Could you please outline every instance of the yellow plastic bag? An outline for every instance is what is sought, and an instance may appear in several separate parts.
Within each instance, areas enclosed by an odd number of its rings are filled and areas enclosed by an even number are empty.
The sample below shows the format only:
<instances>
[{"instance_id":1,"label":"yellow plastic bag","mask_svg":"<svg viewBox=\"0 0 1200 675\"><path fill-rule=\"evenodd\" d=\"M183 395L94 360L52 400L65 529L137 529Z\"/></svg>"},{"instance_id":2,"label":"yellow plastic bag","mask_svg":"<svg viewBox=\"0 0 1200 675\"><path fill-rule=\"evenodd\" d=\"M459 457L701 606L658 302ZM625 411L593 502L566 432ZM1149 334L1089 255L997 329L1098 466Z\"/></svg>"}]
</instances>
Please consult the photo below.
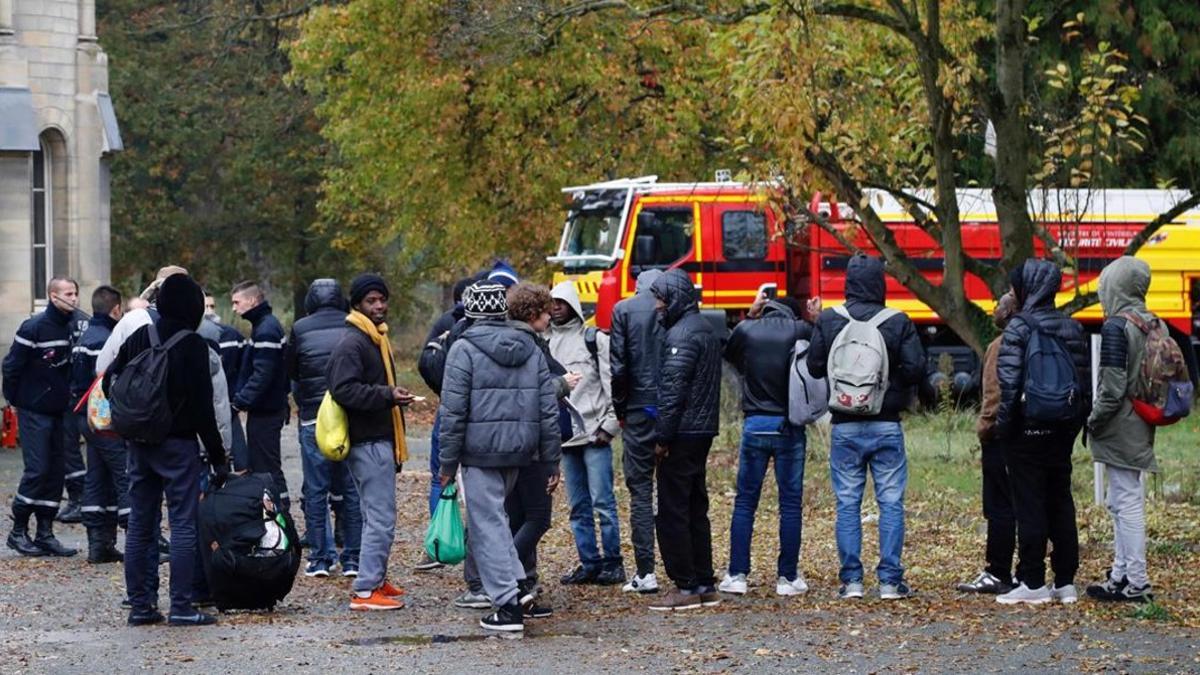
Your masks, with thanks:
<instances>
[{"instance_id":1,"label":"yellow plastic bag","mask_svg":"<svg viewBox=\"0 0 1200 675\"><path fill-rule=\"evenodd\" d=\"M348 421L344 408L332 398L331 394L327 390L318 410L316 424L316 441L321 454L330 461L342 461L347 457L350 447Z\"/></svg>"}]
</instances>

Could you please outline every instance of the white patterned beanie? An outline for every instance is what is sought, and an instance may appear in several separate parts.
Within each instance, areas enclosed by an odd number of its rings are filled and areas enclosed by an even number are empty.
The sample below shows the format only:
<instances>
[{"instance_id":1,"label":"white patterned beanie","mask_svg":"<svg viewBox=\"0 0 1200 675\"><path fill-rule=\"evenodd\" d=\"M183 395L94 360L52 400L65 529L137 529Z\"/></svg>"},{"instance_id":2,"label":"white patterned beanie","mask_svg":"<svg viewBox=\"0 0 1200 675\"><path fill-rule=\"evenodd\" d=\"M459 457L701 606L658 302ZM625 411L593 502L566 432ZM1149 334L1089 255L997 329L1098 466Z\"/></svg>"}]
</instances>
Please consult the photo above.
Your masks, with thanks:
<instances>
[{"instance_id":1,"label":"white patterned beanie","mask_svg":"<svg viewBox=\"0 0 1200 675\"><path fill-rule=\"evenodd\" d=\"M474 319L506 319L508 309L506 296L507 290L503 285L497 283L479 282L470 286L464 291L462 299L466 317Z\"/></svg>"}]
</instances>

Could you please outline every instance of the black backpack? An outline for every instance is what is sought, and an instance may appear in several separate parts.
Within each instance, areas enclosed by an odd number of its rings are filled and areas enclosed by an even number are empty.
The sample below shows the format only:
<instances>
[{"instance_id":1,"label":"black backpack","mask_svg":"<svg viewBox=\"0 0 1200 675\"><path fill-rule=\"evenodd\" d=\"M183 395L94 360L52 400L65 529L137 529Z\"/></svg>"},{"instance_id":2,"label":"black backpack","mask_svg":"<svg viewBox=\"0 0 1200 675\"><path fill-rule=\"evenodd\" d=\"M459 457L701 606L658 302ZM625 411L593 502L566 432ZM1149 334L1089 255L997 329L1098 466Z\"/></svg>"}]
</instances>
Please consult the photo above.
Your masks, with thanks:
<instances>
[{"instance_id":1,"label":"black backpack","mask_svg":"<svg viewBox=\"0 0 1200 675\"><path fill-rule=\"evenodd\" d=\"M165 343L161 342L155 325L149 324L148 331L151 346L128 362L123 371L113 377L108 394L112 419L112 429L124 439L148 445L159 444L168 437L175 413L170 406L168 391L168 351L193 331L180 330Z\"/></svg>"},{"instance_id":2,"label":"black backpack","mask_svg":"<svg viewBox=\"0 0 1200 675\"><path fill-rule=\"evenodd\" d=\"M1049 425L1077 421L1082 413L1083 400L1079 377L1070 354L1060 338L1043 328L1035 318L1027 316L1026 320L1032 329L1025 351L1024 376L1021 400L1023 416L1026 420L1044 425Z\"/></svg>"},{"instance_id":3,"label":"black backpack","mask_svg":"<svg viewBox=\"0 0 1200 675\"><path fill-rule=\"evenodd\" d=\"M289 594L300 566L302 557L294 522L287 514L274 511L274 504L280 504L272 476L266 472L241 476L230 476L224 486L209 492L199 506L199 545L205 573L212 597L219 609L271 609ZM282 531L288 542L286 548L266 550L260 548L268 519L283 523Z\"/></svg>"}]
</instances>

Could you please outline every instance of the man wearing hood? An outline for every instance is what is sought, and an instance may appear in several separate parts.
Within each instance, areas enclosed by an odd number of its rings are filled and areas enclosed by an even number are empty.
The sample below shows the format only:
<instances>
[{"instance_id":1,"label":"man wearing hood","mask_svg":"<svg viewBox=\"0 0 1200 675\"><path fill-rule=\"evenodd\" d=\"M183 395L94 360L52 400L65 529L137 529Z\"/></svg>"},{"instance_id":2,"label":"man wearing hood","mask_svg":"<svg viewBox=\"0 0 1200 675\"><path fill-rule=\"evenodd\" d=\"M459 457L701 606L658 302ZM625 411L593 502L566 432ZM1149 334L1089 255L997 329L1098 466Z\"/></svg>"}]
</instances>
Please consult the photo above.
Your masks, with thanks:
<instances>
[{"instance_id":1,"label":"man wearing hood","mask_svg":"<svg viewBox=\"0 0 1200 675\"><path fill-rule=\"evenodd\" d=\"M995 423L995 437L1005 443L1005 458L1014 495L1018 541L1017 588L996 598L1001 604L1061 602L1072 603L1078 599L1074 585L1079 553L1074 501L1071 492L1071 455L1076 437L1085 422L1090 398L1089 353L1081 324L1055 309L1054 301L1061 284L1061 271L1050 261L1030 259L1009 274L1020 312L1012 318L1003 333L997 368L1001 396ZM1025 386L1031 374L1027 372L1028 346L1036 330L1045 345L1055 340L1070 355L1081 400L1078 418L1045 423L1024 417ZM1047 586L1045 561L1048 540L1054 544L1051 562L1054 574L1054 586Z\"/></svg>"},{"instance_id":2,"label":"man wearing hood","mask_svg":"<svg viewBox=\"0 0 1200 675\"><path fill-rule=\"evenodd\" d=\"M638 275L635 295L617 303L612 311L610 349L611 385L613 410L622 427L623 450L622 454L623 470L630 501L630 528L636 568L634 577L622 588L625 592L655 593L659 587L655 574L653 486L655 465L653 434L657 412L657 395L662 332L651 287L663 272L651 268Z\"/></svg>"},{"instance_id":3,"label":"man wearing hood","mask_svg":"<svg viewBox=\"0 0 1200 675\"><path fill-rule=\"evenodd\" d=\"M625 575L621 554L619 519L613 487L614 478L611 441L620 428L612 406L609 360L609 335L585 325L582 308L574 283L568 281L556 285L550 292L554 300L549 338L551 356L570 372L579 373L582 377L570 394L570 403L581 415L584 426L574 429L574 437L563 443L563 473L570 505L570 520L580 564L560 581L565 584L592 584L610 585L625 583ZM596 520L598 516L602 541L596 541Z\"/></svg>"},{"instance_id":4,"label":"man wearing hood","mask_svg":"<svg viewBox=\"0 0 1200 675\"><path fill-rule=\"evenodd\" d=\"M877 571L881 599L902 599L912 594L903 577L902 557L905 529L904 497L907 483L907 460L900 416L912 400L915 389L925 371L925 353L912 320L898 312L877 326L886 346L888 358L887 386L878 415L859 415L836 411L832 413L830 468L837 504L836 537L841 567L839 598L863 598L863 582L861 508L868 470L872 477L879 513L880 560ZM885 309L886 284L881 260L860 254L851 258L846 271L844 311L858 321L867 322ZM836 308L827 308L820 314L806 361L812 377L827 377L832 348L839 333L850 323Z\"/></svg>"},{"instance_id":5,"label":"man wearing hood","mask_svg":"<svg viewBox=\"0 0 1200 675\"><path fill-rule=\"evenodd\" d=\"M530 334L506 324L507 306L505 286L484 282L469 287L464 294L465 313L475 322L454 344L448 353L439 412L442 419L439 442L441 483L450 484L460 470L467 510L468 544L487 594L497 611L479 621L484 630L523 631L524 617L518 584L527 578L505 512L505 500L515 486L521 468L535 462L557 462L561 442L558 424L557 385L551 376L546 358Z\"/></svg>"},{"instance_id":6,"label":"man wearing hood","mask_svg":"<svg viewBox=\"0 0 1200 675\"><path fill-rule=\"evenodd\" d=\"M1100 274L1098 291L1105 318L1102 328L1099 382L1095 403L1088 421L1091 451L1095 461L1104 465L1108 484L1107 506L1114 522L1114 561L1103 582L1088 586L1087 594L1097 600L1147 602L1153 598L1147 572L1144 495L1140 473L1158 471L1154 451L1155 429L1134 412L1131 400L1140 393L1142 364L1146 357L1147 336L1135 321L1145 326L1151 326L1158 318L1147 309L1145 300L1151 281L1150 267L1143 261L1127 255L1110 263Z\"/></svg>"},{"instance_id":7,"label":"man wearing hood","mask_svg":"<svg viewBox=\"0 0 1200 675\"><path fill-rule=\"evenodd\" d=\"M130 511L127 534L125 572L128 596L132 606L128 621L129 625L144 625L162 622L165 617L157 611L158 561L156 543L162 498L166 494L170 532L170 625L188 626L215 624L216 618L194 609L196 582L198 556L197 513L200 497L201 455L196 438L201 439L218 485L228 473L227 456L219 434L213 404L212 382L209 372L208 345L195 331L203 316L203 291L187 274L171 274L160 285L157 301L158 318L150 325L140 327L121 345L116 358L105 373L103 387L111 399L112 383L135 357L152 347L151 329L163 345L179 332L187 332L167 353L166 391L173 416L166 440L156 445L128 442Z\"/></svg>"},{"instance_id":8,"label":"man wearing hood","mask_svg":"<svg viewBox=\"0 0 1200 675\"><path fill-rule=\"evenodd\" d=\"M103 374L114 360L120 348L133 333L143 326L152 324L158 316L156 306L159 290L165 279L176 274L188 274L187 269L174 265L168 265L159 269L154 280L137 297L147 305L131 309L125 313L113 329L111 334L97 356L95 366L97 375Z\"/></svg>"},{"instance_id":9,"label":"man wearing hood","mask_svg":"<svg viewBox=\"0 0 1200 675\"><path fill-rule=\"evenodd\" d=\"M648 605L654 611L684 610L719 604L712 560L711 524L708 517L708 496L706 482L706 464L708 454L719 427L721 360L720 344L710 324L699 312L699 294L686 272L674 268L656 280L651 288L664 332L658 379L658 414L654 430L658 495L656 523L659 547L668 577L675 583L677 589Z\"/></svg>"},{"instance_id":10,"label":"man wearing hood","mask_svg":"<svg viewBox=\"0 0 1200 675\"><path fill-rule=\"evenodd\" d=\"M303 472L302 502L309 545L309 561L304 573L310 577L327 577L335 563L339 561L329 517L330 502L336 498L340 502L339 519L344 519L344 546L340 559L343 577L357 576L361 531L361 515L358 495L345 462L331 462L321 454L316 441L316 416L327 389L326 372L330 357L346 329L347 304L337 280L325 278L313 281L305 298L305 317L294 323L285 352L285 363L292 385L292 395L298 409L298 430Z\"/></svg>"}]
</instances>

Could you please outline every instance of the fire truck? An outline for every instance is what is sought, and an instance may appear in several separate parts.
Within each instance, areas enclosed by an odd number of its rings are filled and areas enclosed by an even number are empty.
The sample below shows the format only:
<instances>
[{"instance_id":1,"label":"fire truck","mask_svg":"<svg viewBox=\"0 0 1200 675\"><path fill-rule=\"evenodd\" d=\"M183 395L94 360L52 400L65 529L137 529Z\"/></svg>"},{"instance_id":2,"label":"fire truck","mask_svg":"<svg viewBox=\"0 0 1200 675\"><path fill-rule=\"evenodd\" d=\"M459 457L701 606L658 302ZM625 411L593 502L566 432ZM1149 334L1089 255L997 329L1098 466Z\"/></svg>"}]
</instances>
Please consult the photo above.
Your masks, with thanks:
<instances>
[{"instance_id":1,"label":"fire truck","mask_svg":"<svg viewBox=\"0 0 1200 675\"><path fill-rule=\"evenodd\" d=\"M828 232L819 226L788 222L772 204L772 185L739 183L723 180L707 183L659 183L654 175L564 188L567 215L558 249L548 260L561 268L554 281L573 280L594 325L608 329L613 305L634 293L637 275L644 270L680 268L689 273L700 292L702 312L725 326L737 322L760 293L805 299L819 295L826 307L844 302L844 274L851 254ZM1186 192L1169 190L1031 191L1029 209L1077 265L1065 275L1058 301L1066 303L1078 292L1095 291L1100 270L1123 251L1133 236L1160 214L1188 196ZM1194 209L1162 228L1137 254L1150 264L1153 274L1148 307L1168 322L1181 341L1196 343L1200 297L1200 209ZM956 390L971 386L978 366L975 356L943 323L932 310L891 277L887 278L887 304L908 314L918 326L929 353L932 375L942 354L949 354L954 364ZM945 264L939 246L888 193L872 192L866 197L922 273L938 284ZM996 212L989 190L967 189L957 193L966 254L993 263L1001 251ZM859 224L852 206L815 196L809 207L867 252L874 251L870 240ZM968 296L987 312L995 303L983 281L968 274L966 281ZM1075 315L1090 331L1098 332L1103 316L1098 303ZM919 191L916 195L932 202L932 191Z\"/></svg>"}]
</instances>

